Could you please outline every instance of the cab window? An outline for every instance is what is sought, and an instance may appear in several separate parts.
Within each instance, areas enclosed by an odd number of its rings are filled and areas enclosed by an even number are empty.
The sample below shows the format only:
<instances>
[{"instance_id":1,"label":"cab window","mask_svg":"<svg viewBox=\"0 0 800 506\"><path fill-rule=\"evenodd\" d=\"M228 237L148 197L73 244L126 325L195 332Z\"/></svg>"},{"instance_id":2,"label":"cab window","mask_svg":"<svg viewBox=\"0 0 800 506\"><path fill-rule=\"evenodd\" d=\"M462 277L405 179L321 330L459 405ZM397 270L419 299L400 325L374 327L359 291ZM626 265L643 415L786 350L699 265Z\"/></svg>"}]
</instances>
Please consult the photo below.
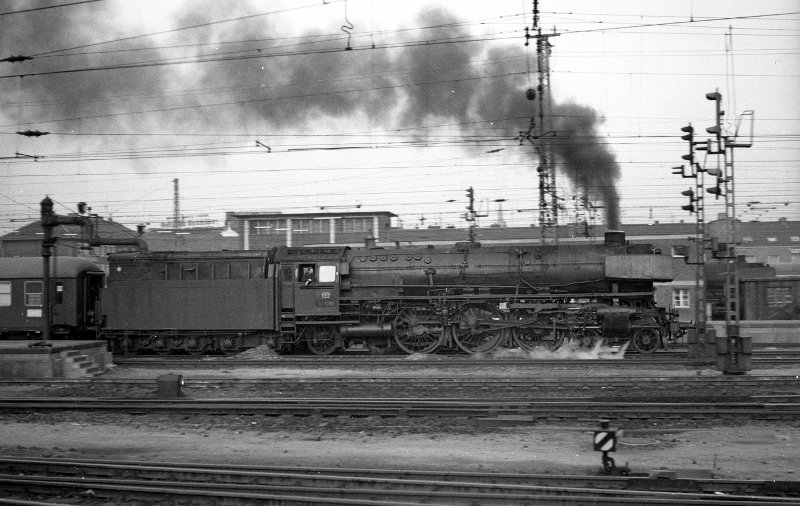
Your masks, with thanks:
<instances>
[{"instance_id":1,"label":"cab window","mask_svg":"<svg viewBox=\"0 0 800 506\"><path fill-rule=\"evenodd\" d=\"M309 282L316 280L315 264L302 264L298 266L297 276L297 280L301 282Z\"/></svg>"},{"instance_id":2,"label":"cab window","mask_svg":"<svg viewBox=\"0 0 800 506\"><path fill-rule=\"evenodd\" d=\"M319 268L319 274L318 278L320 283L331 283L335 282L336 278L336 267L332 265L321 265Z\"/></svg>"}]
</instances>

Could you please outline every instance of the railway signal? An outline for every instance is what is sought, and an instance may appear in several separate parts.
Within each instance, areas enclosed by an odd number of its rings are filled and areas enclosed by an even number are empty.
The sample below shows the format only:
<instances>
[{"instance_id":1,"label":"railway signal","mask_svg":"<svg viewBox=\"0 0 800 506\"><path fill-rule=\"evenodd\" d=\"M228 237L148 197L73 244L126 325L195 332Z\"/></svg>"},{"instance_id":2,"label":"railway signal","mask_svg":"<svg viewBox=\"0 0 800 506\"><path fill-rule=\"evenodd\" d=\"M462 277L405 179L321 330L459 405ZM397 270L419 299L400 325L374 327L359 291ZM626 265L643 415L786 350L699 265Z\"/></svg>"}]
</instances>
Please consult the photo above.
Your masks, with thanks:
<instances>
[{"instance_id":1,"label":"railway signal","mask_svg":"<svg viewBox=\"0 0 800 506\"><path fill-rule=\"evenodd\" d=\"M689 153L682 156L682 160L683 159L689 162L690 169L694 169L694 157L695 159L694 150L694 129L691 124L681 128L681 132L685 132L687 133L680 138L689 142ZM693 170L690 170L690 174L694 174ZM692 175L683 177L693 177Z\"/></svg>"},{"instance_id":2,"label":"railway signal","mask_svg":"<svg viewBox=\"0 0 800 506\"><path fill-rule=\"evenodd\" d=\"M471 215L474 213L474 191L473 187L469 187L466 191L466 195L468 200L468 204L466 208L469 212L470 215L467 221L471 221L475 218Z\"/></svg>"},{"instance_id":3,"label":"railway signal","mask_svg":"<svg viewBox=\"0 0 800 506\"><path fill-rule=\"evenodd\" d=\"M682 191L681 194L689 197L689 204L682 206L682 209L691 213L695 213L695 208L694 203L700 200L700 197L695 197L695 192L691 189L687 189L689 190Z\"/></svg>"},{"instance_id":4,"label":"railway signal","mask_svg":"<svg viewBox=\"0 0 800 506\"><path fill-rule=\"evenodd\" d=\"M701 286L701 281L705 276L704 272L705 254L704 246L705 230L705 214L703 194L705 171L696 160L695 150L700 151L708 151L708 141L696 141L694 127L690 124L681 128L682 135L681 139L689 143L689 153L681 157L689 163L689 168L687 172L683 166L673 168L673 173L685 178L694 178L695 187L681 192L682 195L689 197L689 203L680 207L685 211L696 215L696 229L694 238L690 237L695 243L694 261L690 261L688 255L683 258L688 265L695 265L694 318L695 329L689 332L689 357L702 360L707 353L705 349L705 322L703 310L705 295Z\"/></svg>"}]
</instances>

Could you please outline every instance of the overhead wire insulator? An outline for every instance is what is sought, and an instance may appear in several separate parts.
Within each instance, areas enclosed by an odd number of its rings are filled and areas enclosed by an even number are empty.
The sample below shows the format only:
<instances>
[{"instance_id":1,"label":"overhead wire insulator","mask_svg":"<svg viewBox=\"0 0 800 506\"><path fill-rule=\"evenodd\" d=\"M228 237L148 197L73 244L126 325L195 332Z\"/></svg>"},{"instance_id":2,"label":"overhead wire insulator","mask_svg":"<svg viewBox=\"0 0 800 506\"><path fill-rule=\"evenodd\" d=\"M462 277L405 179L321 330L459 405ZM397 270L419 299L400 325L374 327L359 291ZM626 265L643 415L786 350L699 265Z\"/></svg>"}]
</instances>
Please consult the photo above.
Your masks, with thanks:
<instances>
[{"instance_id":1,"label":"overhead wire insulator","mask_svg":"<svg viewBox=\"0 0 800 506\"><path fill-rule=\"evenodd\" d=\"M17 131L16 133L19 135L30 137L38 137L49 134L49 132L44 132L37 130L27 130L23 131Z\"/></svg>"},{"instance_id":2,"label":"overhead wire insulator","mask_svg":"<svg viewBox=\"0 0 800 506\"><path fill-rule=\"evenodd\" d=\"M0 62L11 62L11 63L24 61L27 60L31 60L34 58L33 57L21 55L17 55L15 56L11 56L4 58L0 59Z\"/></svg>"}]
</instances>

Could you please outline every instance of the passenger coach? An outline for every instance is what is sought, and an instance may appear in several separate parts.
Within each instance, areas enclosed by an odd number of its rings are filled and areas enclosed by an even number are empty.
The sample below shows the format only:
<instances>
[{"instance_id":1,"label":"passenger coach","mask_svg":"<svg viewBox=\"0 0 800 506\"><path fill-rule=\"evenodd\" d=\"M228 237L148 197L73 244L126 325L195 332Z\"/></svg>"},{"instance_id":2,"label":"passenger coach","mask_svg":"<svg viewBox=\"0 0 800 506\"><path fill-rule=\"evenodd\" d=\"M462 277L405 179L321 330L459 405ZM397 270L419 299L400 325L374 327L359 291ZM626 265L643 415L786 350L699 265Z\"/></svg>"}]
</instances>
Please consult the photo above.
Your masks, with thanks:
<instances>
[{"instance_id":1,"label":"passenger coach","mask_svg":"<svg viewBox=\"0 0 800 506\"><path fill-rule=\"evenodd\" d=\"M72 257L53 257L50 269L50 280L52 337L68 339L96 339L96 306L104 278L104 271L100 265L88 259ZM42 257L1 257L0 262L0 335L6 338L28 337L40 334L42 329L43 279Z\"/></svg>"}]
</instances>

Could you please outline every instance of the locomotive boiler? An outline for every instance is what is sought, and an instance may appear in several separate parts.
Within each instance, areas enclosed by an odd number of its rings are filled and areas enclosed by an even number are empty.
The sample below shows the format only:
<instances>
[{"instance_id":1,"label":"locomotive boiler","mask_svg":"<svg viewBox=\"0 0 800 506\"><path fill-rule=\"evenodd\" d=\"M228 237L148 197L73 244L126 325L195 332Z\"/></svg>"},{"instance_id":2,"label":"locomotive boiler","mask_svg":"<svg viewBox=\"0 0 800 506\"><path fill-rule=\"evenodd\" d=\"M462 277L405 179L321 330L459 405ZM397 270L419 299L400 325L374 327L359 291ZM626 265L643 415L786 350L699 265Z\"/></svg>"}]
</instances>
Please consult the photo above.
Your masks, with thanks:
<instances>
[{"instance_id":1,"label":"locomotive boiler","mask_svg":"<svg viewBox=\"0 0 800 506\"><path fill-rule=\"evenodd\" d=\"M111 255L108 283L102 297L105 336L131 351L150 350L161 352L184 350L192 353L215 349L230 352L265 343L282 352L306 348L317 354L328 354L340 349L382 351L397 349L410 353L430 353L444 349L460 349L469 353L488 352L500 346L555 349L567 338L589 346L600 338L615 344L630 340L634 348L644 353L654 352L671 333L669 315L653 302L653 282L672 280L672 258L655 253L651 245L627 243L622 232L611 232L602 243L551 245L484 245L460 242L449 248L424 247L351 249L347 247L283 247L265 251L191 253L124 253Z\"/></svg>"}]
</instances>

